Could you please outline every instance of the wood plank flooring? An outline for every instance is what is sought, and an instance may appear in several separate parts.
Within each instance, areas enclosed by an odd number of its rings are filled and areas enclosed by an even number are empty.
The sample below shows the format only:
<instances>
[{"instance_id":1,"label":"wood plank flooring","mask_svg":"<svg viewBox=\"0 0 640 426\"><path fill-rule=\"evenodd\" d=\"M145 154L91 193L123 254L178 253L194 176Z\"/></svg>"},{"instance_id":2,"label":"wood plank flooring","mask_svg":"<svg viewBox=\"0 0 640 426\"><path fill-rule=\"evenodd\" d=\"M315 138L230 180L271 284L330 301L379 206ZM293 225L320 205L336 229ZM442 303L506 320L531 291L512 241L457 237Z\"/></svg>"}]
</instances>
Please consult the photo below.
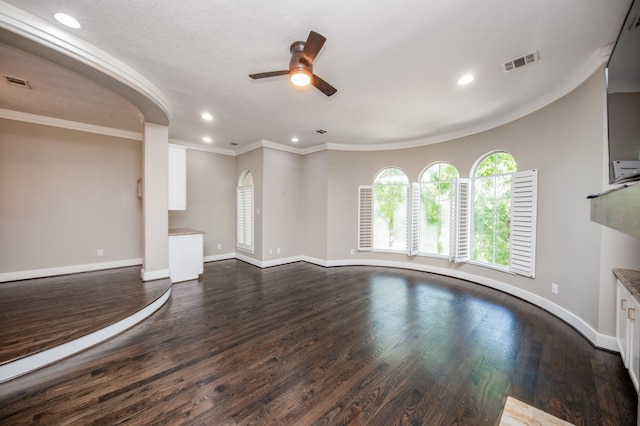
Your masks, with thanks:
<instances>
[{"instance_id":1,"label":"wood plank flooring","mask_svg":"<svg viewBox=\"0 0 640 426\"><path fill-rule=\"evenodd\" d=\"M421 272L374 267L325 268L301 262L262 270L236 260L207 263L200 280L174 284L171 300L152 317L115 338L64 361L0 385L0 425L34 424L255 425L275 424L296 425L327 424L374 425L497 425L508 395L576 425L636 425L637 397L619 355L597 349L565 323L529 303L477 284Z\"/></svg>"},{"instance_id":2,"label":"wood plank flooring","mask_svg":"<svg viewBox=\"0 0 640 426\"><path fill-rule=\"evenodd\" d=\"M0 365L68 342L110 325L137 312L161 296L172 285L169 279L143 282L140 277L140 266L19 281L0 284Z\"/></svg>"}]
</instances>

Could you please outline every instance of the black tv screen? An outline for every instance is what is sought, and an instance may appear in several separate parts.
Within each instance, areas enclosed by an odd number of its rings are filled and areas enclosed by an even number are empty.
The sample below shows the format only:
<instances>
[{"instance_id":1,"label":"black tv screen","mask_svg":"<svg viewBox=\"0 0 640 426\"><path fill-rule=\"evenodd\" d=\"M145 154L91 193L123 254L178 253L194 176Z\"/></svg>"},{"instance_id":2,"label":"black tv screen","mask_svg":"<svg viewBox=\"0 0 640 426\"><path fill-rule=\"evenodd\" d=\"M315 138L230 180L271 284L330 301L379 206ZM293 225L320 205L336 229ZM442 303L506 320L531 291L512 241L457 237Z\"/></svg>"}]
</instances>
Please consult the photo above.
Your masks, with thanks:
<instances>
[{"instance_id":1,"label":"black tv screen","mask_svg":"<svg viewBox=\"0 0 640 426\"><path fill-rule=\"evenodd\" d=\"M607 110L609 139L610 183L620 183L640 179L640 0L634 0L622 27L607 66Z\"/></svg>"}]
</instances>

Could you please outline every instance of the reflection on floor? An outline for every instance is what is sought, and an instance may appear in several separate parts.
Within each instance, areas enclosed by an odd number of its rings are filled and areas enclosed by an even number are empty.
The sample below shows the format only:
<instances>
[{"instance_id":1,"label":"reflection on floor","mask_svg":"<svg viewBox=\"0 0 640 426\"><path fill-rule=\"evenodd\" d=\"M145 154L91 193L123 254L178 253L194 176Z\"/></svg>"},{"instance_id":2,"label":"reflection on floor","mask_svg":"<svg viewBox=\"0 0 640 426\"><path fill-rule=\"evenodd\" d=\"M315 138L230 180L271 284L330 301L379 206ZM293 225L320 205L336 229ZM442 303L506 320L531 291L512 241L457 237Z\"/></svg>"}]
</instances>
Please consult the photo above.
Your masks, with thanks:
<instances>
[{"instance_id":1,"label":"reflection on floor","mask_svg":"<svg viewBox=\"0 0 640 426\"><path fill-rule=\"evenodd\" d=\"M532 426L536 425L563 426L572 426L573 424L560 419L511 397L508 397L501 419L499 426Z\"/></svg>"}]
</instances>

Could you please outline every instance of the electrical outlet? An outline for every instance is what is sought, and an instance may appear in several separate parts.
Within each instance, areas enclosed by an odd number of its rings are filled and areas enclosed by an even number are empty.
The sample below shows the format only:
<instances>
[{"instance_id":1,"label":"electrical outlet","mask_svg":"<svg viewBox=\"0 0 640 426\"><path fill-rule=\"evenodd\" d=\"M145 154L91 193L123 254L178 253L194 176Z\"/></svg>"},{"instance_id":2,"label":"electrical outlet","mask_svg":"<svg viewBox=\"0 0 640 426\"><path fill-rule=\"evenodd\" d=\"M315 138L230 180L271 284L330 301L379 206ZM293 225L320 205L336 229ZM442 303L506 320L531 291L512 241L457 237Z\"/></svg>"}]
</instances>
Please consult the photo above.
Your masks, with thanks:
<instances>
[{"instance_id":1,"label":"electrical outlet","mask_svg":"<svg viewBox=\"0 0 640 426\"><path fill-rule=\"evenodd\" d=\"M552 283L551 288L551 292L554 294L558 294L558 285L554 283Z\"/></svg>"},{"instance_id":2,"label":"electrical outlet","mask_svg":"<svg viewBox=\"0 0 640 426\"><path fill-rule=\"evenodd\" d=\"M277 254L280 254L281 251L280 248L277 248L276 251Z\"/></svg>"},{"instance_id":3,"label":"electrical outlet","mask_svg":"<svg viewBox=\"0 0 640 426\"><path fill-rule=\"evenodd\" d=\"M221 250L222 248L222 244L218 244L217 248L218 246L218 250Z\"/></svg>"},{"instance_id":4,"label":"electrical outlet","mask_svg":"<svg viewBox=\"0 0 640 426\"><path fill-rule=\"evenodd\" d=\"M104 254L104 253L103 249L97 249L97 256L103 256Z\"/></svg>"},{"instance_id":5,"label":"electrical outlet","mask_svg":"<svg viewBox=\"0 0 640 426\"><path fill-rule=\"evenodd\" d=\"M273 254L273 250L271 249L269 249L269 254Z\"/></svg>"},{"instance_id":6,"label":"electrical outlet","mask_svg":"<svg viewBox=\"0 0 640 426\"><path fill-rule=\"evenodd\" d=\"M353 249L351 249L350 252L351 255L354 255L355 254L355 250Z\"/></svg>"}]
</instances>

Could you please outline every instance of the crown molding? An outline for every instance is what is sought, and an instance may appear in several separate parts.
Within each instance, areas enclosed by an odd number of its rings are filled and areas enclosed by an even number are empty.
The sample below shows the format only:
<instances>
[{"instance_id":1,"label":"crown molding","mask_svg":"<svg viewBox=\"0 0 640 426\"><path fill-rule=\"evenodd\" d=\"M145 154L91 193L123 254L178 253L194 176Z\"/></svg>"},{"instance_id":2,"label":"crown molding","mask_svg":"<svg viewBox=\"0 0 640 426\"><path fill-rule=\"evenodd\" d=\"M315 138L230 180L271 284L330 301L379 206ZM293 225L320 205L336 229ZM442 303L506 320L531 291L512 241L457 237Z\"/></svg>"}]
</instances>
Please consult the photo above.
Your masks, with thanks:
<instances>
[{"instance_id":1,"label":"crown molding","mask_svg":"<svg viewBox=\"0 0 640 426\"><path fill-rule=\"evenodd\" d=\"M211 146L204 145L170 138L168 143L180 146L195 150L212 153L230 156L236 156L237 154L235 151L228 149Z\"/></svg>"},{"instance_id":2,"label":"crown molding","mask_svg":"<svg viewBox=\"0 0 640 426\"><path fill-rule=\"evenodd\" d=\"M4 109L0 109L0 118L30 123L73 130L97 134L139 141L143 138L141 133L134 132L111 128L84 123L66 120L50 117L32 114L9 110Z\"/></svg>"}]
</instances>

